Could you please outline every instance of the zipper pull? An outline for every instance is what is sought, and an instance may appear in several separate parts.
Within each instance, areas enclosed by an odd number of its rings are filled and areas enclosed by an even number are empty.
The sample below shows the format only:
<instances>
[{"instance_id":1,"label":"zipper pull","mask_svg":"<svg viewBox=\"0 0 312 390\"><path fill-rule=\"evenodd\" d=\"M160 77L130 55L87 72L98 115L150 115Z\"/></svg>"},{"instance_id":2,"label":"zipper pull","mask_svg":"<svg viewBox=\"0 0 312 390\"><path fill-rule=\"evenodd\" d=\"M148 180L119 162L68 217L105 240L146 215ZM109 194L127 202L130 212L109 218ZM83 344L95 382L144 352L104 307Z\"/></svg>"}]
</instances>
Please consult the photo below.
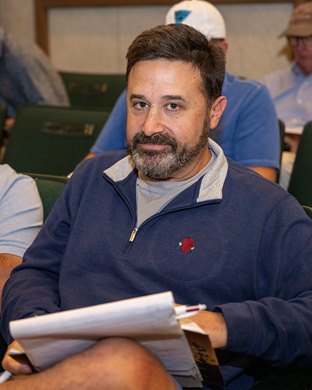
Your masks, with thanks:
<instances>
[{"instance_id":1,"label":"zipper pull","mask_svg":"<svg viewBox=\"0 0 312 390\"><path fill-rule=\"evenodd\" d=\"M135 227L131 233L129 240L129 242L133 242L135 238L136 234L138 230L139 229Z\"/></svg>"}]
</instances>

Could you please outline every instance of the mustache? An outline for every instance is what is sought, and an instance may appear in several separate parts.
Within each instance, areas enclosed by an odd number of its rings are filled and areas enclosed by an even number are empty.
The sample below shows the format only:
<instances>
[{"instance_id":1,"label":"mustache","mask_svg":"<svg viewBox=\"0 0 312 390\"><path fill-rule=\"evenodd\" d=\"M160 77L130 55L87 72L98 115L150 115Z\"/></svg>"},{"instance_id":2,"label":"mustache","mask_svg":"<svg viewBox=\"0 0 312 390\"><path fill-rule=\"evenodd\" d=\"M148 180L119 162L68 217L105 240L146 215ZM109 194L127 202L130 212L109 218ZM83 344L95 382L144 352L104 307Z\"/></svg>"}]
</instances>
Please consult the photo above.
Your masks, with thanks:
<instances>
[{"instance_id":1,"label":"mustache","mask_svg":"<svg viewBox=\"0 0 312 390\"><path fill-rule=\"evenodd\" d=\"M141 131L135 135L133 139L133 145L142 144L149 144L166 145L170 145L174 148L176 148L178 144L175 138L166 133L157 133L150 136L146 136L143 131Z\"/></svg>"}]
</instances>

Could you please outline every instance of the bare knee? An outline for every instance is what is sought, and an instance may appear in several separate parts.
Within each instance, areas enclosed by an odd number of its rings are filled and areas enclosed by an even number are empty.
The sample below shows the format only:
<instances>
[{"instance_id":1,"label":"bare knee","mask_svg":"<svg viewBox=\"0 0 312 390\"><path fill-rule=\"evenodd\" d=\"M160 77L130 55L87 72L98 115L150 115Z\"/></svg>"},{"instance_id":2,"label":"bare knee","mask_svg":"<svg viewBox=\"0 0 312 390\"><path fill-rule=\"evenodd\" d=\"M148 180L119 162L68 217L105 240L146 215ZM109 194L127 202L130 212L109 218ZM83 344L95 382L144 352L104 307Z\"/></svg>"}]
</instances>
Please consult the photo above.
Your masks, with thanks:
<instances>
[{"instance_id":1,"label":"bare knee","mask_svg":"<svg viewBox=\"0 0 312 390\"><path fill-rule=\"evenodd\" d=\"M78 388L81 390L104 390L108 389L113 390L175 390L176 387L171 377L167 372L159 361L146 349L136 342L129 339L121 338L109 338L100 341L92 347L76 355L66 359L53 367L37 374L28 376L18 380L14 380L4 385L4 389L25 390L75 390Z\"/></svg>"},{"instance_id":2,"label":"bare knee","mask_svg":"<svg viewBox=\"0 0 312 390\"><path fill-rule=\"evenodd\" d=\"M98 369L101 373L101 381L106 381L107 388L114 389L141 390L173 390L176 388L171 377L156 357L151 354L147 349L133 340L122 338L108 338L99 342L93 347L86 351L86 355L93 355L97 362Z\"/></svg>"}]
</instances>

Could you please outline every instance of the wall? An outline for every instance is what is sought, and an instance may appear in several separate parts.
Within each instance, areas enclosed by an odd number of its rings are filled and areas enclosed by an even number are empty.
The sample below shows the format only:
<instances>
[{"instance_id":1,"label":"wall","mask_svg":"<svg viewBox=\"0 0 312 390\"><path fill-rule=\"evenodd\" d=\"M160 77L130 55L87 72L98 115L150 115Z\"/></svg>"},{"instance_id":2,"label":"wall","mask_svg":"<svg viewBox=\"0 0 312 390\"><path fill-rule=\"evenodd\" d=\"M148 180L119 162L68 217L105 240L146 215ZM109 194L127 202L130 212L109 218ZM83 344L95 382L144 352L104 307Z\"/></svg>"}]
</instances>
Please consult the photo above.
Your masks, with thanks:
<instances>
[{"instance_id":1,"label":"wall","mask_svg":"<svg viewBox=\"0 0 312 390\"><path fill-rule=\"evenodd\" d=\"M4 29L13 33L22 38L33 40L35 40L35 26L34 7L33 0L0 0L0 24Z\"/></svg>"},{"instance_id":2,"label":"wall","mask_svg":"<svg viewBox=\"0 0 312 390\"><path fill-rule=\"evenodd\" d=\"M80 71L97 73L120 73L125 71L125 55L127 47L135 36L145 29L163 23L168 6L149 6L146 7L71 8L51 9L49 13L50 54L53 62L58 69L70 71ZM229 71L235 74L251 78L259 78L263 75L288 65L287 59L279 54L285 44L285 40L276 38L286 26L292 7L291 3L273 3L235 4L222 4L217 6L225 17L228 33L229 49L227 58ZM0 23L5 29L25 38L34 40L34 27L33 0L0 0Z\"/></svg>"},{"instance_id":3,"label":"wall","mask_svg":"<svg viewBox=\"0 0 312 390\"><path fill-rule=\"evenodd\" d=\"M284 67L288 66L288 61L285 56L278 55L285 46L286 42L285 38L279 39L277 38L285 28L292 10L292 5L289 3L272 3L274 4L224 5L218 7L224 16L226 22L228 33L229 49L227 58L228 62L228 69L235 74L257 79L266 74Z\"/></svg>"}]
</instances>

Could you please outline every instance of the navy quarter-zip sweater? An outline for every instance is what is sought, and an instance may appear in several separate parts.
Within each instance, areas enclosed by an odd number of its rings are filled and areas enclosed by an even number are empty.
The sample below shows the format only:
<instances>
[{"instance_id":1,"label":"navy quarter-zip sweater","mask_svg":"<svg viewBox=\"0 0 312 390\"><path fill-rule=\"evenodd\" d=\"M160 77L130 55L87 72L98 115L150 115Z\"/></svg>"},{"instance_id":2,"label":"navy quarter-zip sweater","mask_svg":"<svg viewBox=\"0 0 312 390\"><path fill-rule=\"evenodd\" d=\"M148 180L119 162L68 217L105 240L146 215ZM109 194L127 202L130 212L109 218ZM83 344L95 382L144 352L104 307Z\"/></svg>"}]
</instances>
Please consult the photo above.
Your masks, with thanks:
<instances>
[{"instance_id":1,"label":"navy quarter-zip sweater","mask_svg":"<svg viewBox=\"0 0 312 390\"><path fill-rule=\"evenodd\" d=\"M159 213L144 221L134 236L132 232L136 225L136 186L137 174L129 157L123 157L118 152L106 153L82 163L76 170L34 242L25 254L23 264L15 269L4 289L2 307L2 332L10 342L8 326L10 320L92 305L171 290L177 303L188 304L205 303L209 310L222 311L228 328L227 346L219 353L226 389L249 389L253 380L243 369L257 357L277 366L286 366L293 363L303 366L312 365L312 223L295 199L281 188L225 157L218 145L211 141L210 146L217 156L210 172L193 185L182 192ZM230 360L222 360L223 353L232 355Z\"/></svg>"}]
</instances>

